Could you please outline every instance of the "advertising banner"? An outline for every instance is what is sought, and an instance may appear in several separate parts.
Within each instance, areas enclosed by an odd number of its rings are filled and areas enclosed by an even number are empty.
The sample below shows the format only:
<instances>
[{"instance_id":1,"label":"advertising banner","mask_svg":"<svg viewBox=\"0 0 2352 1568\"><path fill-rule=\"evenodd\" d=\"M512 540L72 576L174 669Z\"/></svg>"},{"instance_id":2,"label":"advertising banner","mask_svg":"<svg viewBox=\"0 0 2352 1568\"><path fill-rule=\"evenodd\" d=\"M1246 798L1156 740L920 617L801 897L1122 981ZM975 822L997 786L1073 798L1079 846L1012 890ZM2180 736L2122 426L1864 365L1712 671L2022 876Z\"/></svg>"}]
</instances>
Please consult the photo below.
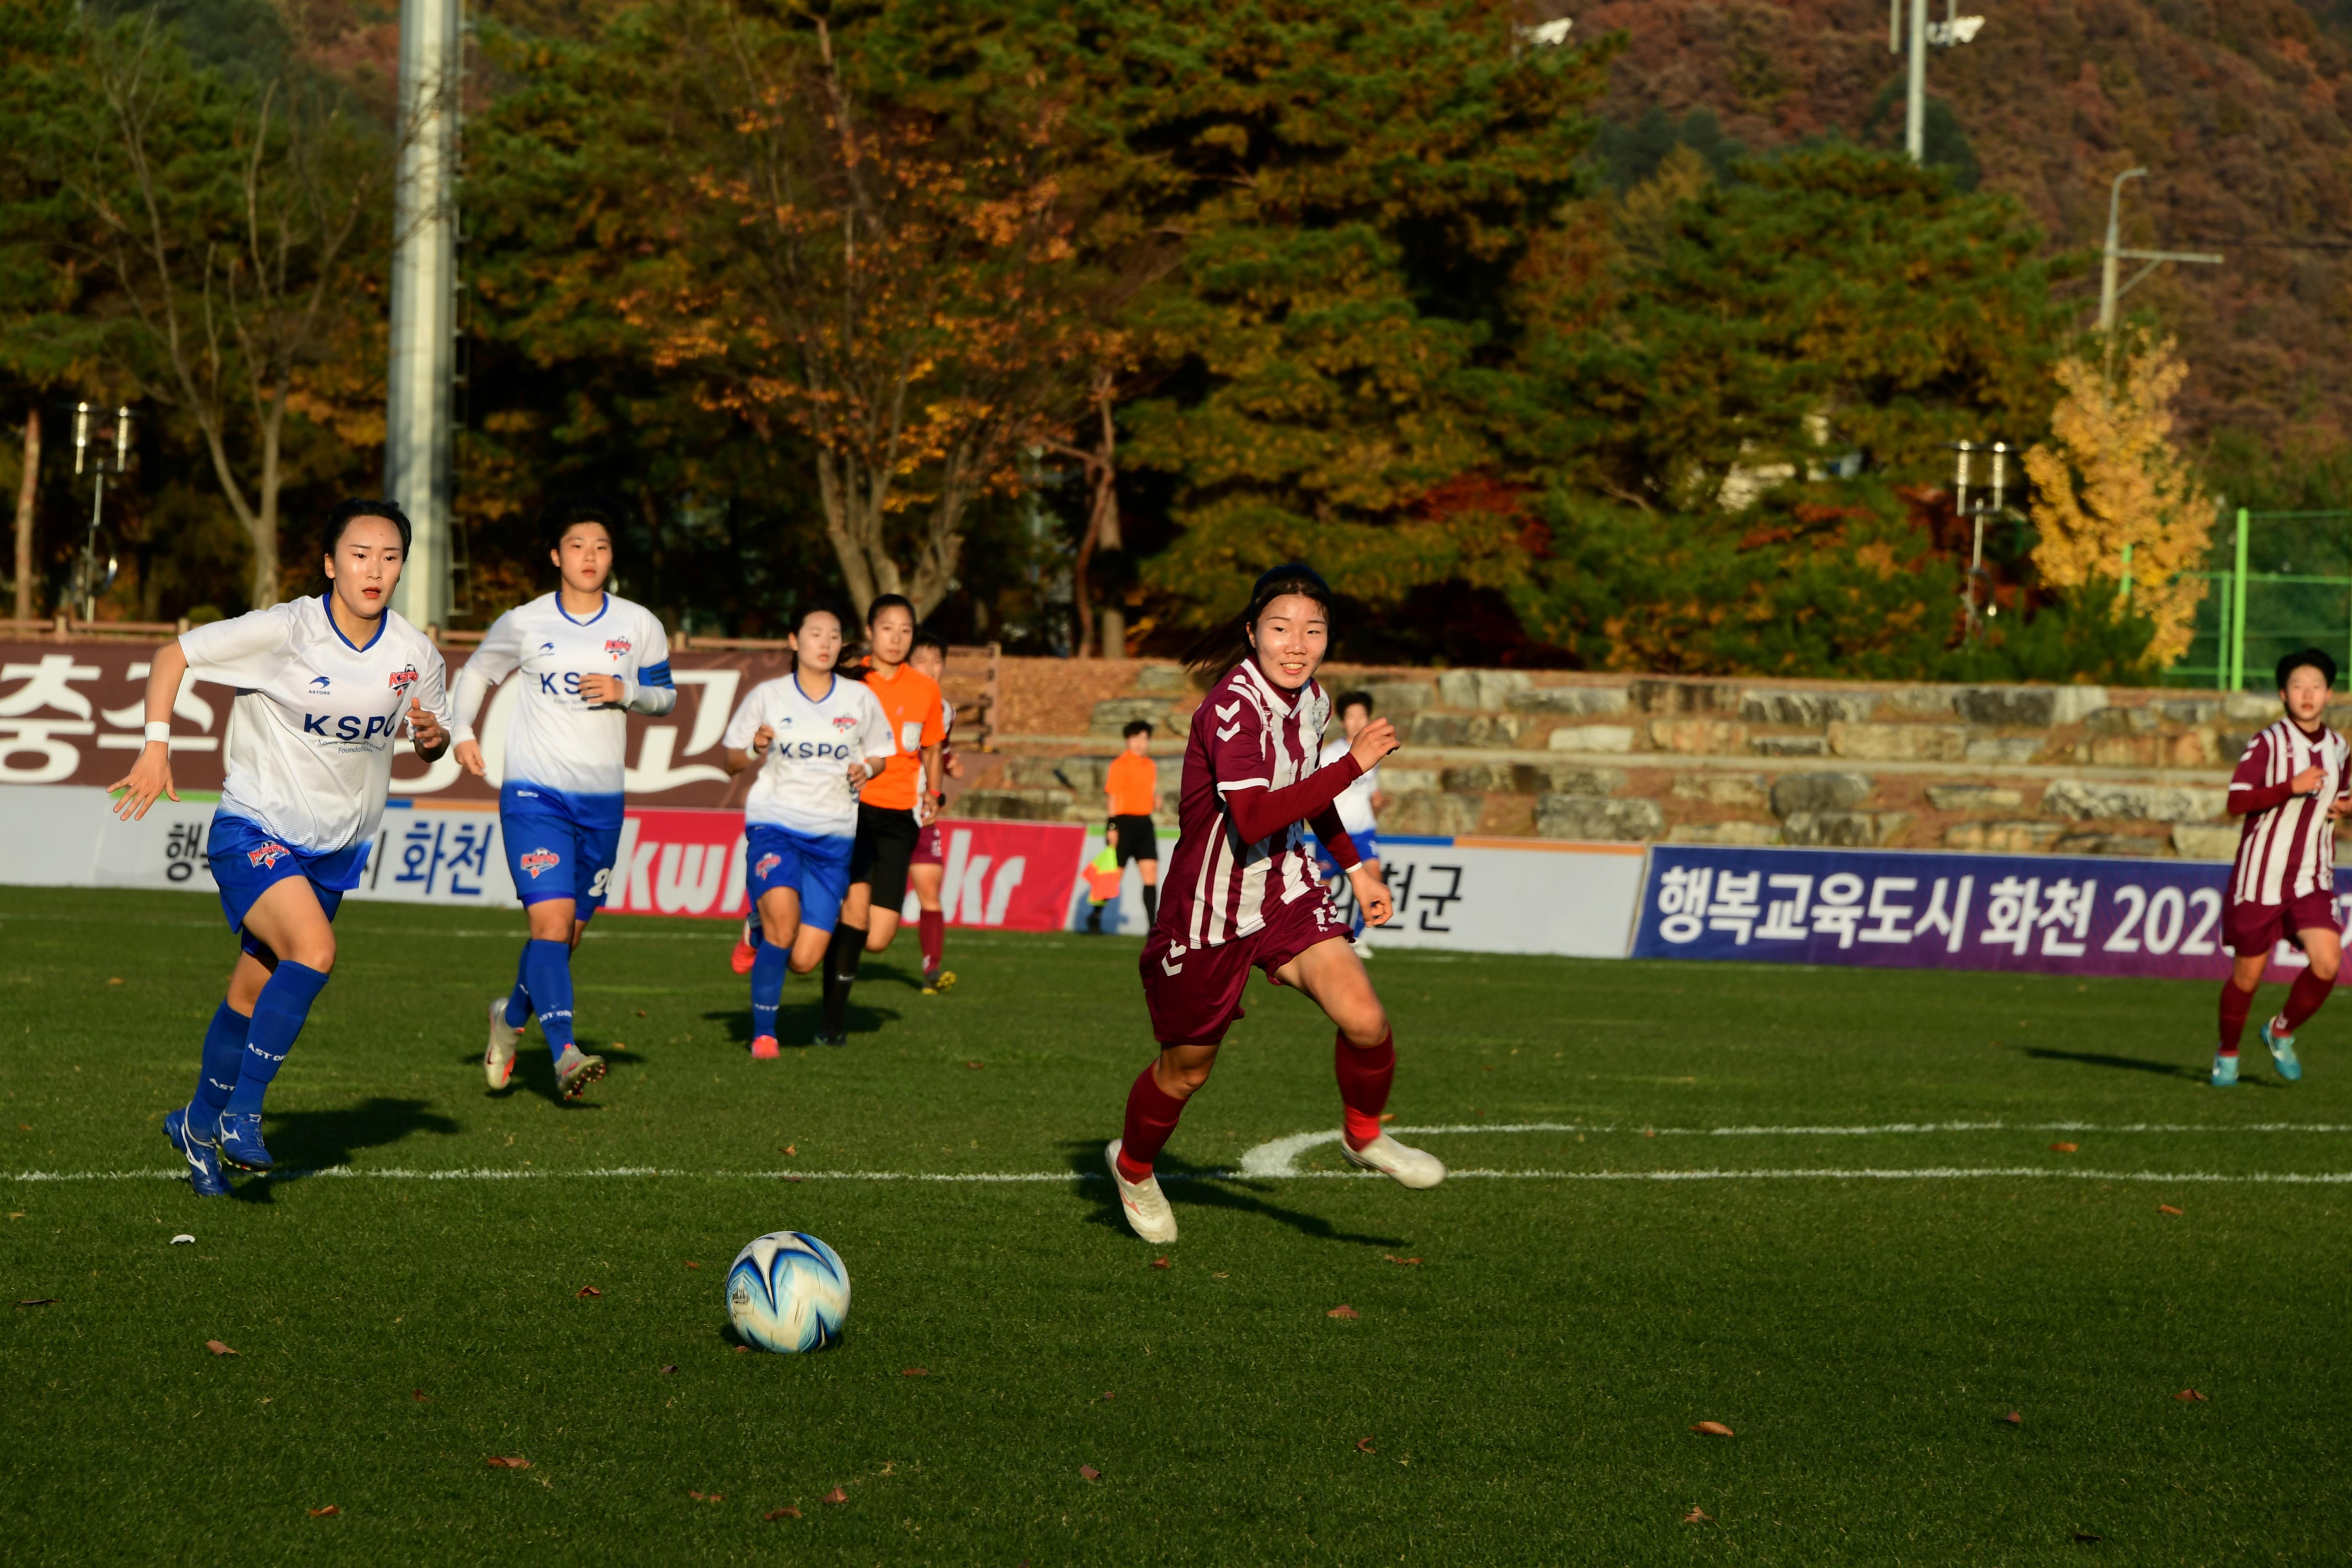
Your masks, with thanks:
<instances>
[{"instance_id":1,"label":"advertising banner","mask_svg":"<svg viewBox=\"0 0 2352 1568\"><path fill-rule=\"evenodd\" d=\"M138 824L117 820L100 788L0 785L0 884L215 889L205 851L215 806L208 799L160 800ZM952 820L946 823L942 907L952 925L1028 931L1062 930L1085 837L1079 825ZM742 815L735 810L629 809L607 889L607 908L616 911L734 919L745 913ZM396 801L383 815L353 898L519 908L495 810L422 806ZM911 890L903 911L910 921L919 910Z\"/></svg>"},{"instance_id":2,"label":"advertising banner","mask_svg":"<svg viewBox=\"0 0 2352 1568\"><path fill-rule=\"evenodd\" d=\"M2230 966L2221 928L2229 866L2221 863L1658 845L1652 849L1633 956L1866 966L2035 972L2088 975L2221 978ZM2299 968L2303 956L2283 942L2272 956L2274 968Z\"/></svg>"},{"instance_id":3,"label":"advertising banner","mask_svg":"<svg viewBox=\"0 0 2352 1568\"><path fill-rule=\"evenodd\" d=\"M1643 850L1639 845L1573 844L1544 840L1384 837L1379 840L1382 871L1395 906L1391 922L1370 932L1372 947L1624 957L1643 879ZM1118 900L1106 912L1105 929L1140 935L1144 929L1139 869L1129 867ZM1074 900L1074 923L1083 925L1087 905L1082 886ZM1342 881L1337 898L1343 913L1353 917L1352 899ZM1162 873L1174 851L1172 837L1160 841ZM1099 851L1099 837L1088 837L1086 853Z\"/></svg>"}]
</instances>

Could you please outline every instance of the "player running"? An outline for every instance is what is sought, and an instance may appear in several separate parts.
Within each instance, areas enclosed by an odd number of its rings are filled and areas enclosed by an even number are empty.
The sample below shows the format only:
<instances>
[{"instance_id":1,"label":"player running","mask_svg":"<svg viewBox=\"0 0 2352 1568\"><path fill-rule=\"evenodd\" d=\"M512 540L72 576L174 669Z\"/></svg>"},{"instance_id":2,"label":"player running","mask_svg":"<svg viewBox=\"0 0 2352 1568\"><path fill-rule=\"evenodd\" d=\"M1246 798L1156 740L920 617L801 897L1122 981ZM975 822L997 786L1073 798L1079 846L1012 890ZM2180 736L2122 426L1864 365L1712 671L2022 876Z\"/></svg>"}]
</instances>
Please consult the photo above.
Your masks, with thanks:
<instances>
[{"instance_id":1,"label":"player running","mask_svg":"<svg viewBox=\"0 0 2352 1568\"><path fill-rule=\"evenodd\" d=\"M760 939L751 970L752 1058L772 1060L780 1055L775 1025L786 971L806 974L824 960L845 894L857 822L857 789L883 769L897 746L880 705L864 685L834 673L844 642L842 617L830 608L804 609L788 643L794 662L791 673L757 684L740 703L722 737L724 764L730 776L758 766L746 803L746 890L761 919ZM816 1043L839 1046L846 1040L829 1029Z\"/></svg>"},{"instance_id":2,"label":"player running","mask_svg":"<svg viewBox=\"0 0 2352 1568\"><path fill-rule=\"evenodd\" d=\"M945 866L944 832L939 816L946 802L944 777L962 778L962 768L952 744L953 704L942 694L939 773L924 772L919 787L932 802L932 816L920 829L909 864L908 878L919 903L919 936L922 967L922 994L940 994L955 985L956 973L944 968L944 914L941 899ZM909 665L943 687L948 644L935 634L919 631L908 657Z\"/></svg>"},{"instance_id":3,"label":"player running","mask_svg":"<svg viewBox=\"0 0 2352 1568\"><path fill-rule=\"evenodd\" d=\"M517 1042L535 1012L553 1059L558 1089L570 1100L606 1073L604 1058L582 1052L575 1044L571 956L605 896L624 819L626 713L667 714L677 704L665 632L651 611L604 590L614 562L614 529L609 510L585 502L558 509L551 517L551 558L560 573L561 587L500 616L455 679L456 760L478 778L488 769L473 724L491 688L520 669L522 680L506 734L499 801L501 835L515 889L525 907L529 931L511 994L491 1001L484 1071L490 1089L504 1089L510 1080Z\"/></svg>"},{"instance_id":4,"label":"player running","mask_svg":"<svg viewBox=\"0 0 2352 1568\"><path fill-rule=\"evenodd\" d=\"M172 710L185 675L235 689L222 790L206 843L210 868L242 952L205 1036L195 1092L187 1107L166 1114L163 1131L184 1155L196 1196L226 1195L223 1164L266 1173L273 1163L260 1134L264 1097L334 966L337 948L331 924L344 893L357 885L385 803L396 734L404 721L420 758L436 762L447 749L444 659L427 637L389 608L412 535L410 522L393 501L344 500L330 512L321 538L329 591L190 630L157 650L147 682L145 743L130 773L109 788L125 792L115 814L139 821L160 795L176 801L168 752Z\"/></svg>"},{"instance_id":5,"label":"player running","mask_svg":"<svg viewBox=\"0 0 2352 1568\"><path fill-rule=\"evenodd\" d=\"M895 743L883 768L860 792L848 889L829 950L823 991L824 1036L834 1044L845 1043L846 1005L864 953L887 952L900 926L912 855L936 812L926 781L938 775L944 731L940 720L941 694L937 683L908 662L917 631L913 604L901 595L877 595L867 609L868 659L862 678L887 721Z\"/></svg>"},{"instance_id":6,"label":"player running","mask_svg":"<svg viewBox=\"0 0 2352 1568\"><path fill-rule=\"evenodd\" d=\"M2342 942L2334 886L2334 821L2352 811L2352 785L2347 779L2347 741L2322 721L2337 668L2329 654L2310 647L2280 659L2276 672L2285 716L2254 736L2232 775L2226 809L2245 818L2231 879L2223 936L2236 956L2220 999L2220 1043L2210 1082L2229 1088L2239 1081L2239 1045L2258 987L2275 945L2284 940L2303 951L2309 964L2293 984L2282 1012L2262 1026L2261 1036L2282 1079L2293 1082L2303 1075L2294 1044L2294 1032L2325 1003L2339 972Z\"/></svg>"},{"instance_id":7,"label":"player running","mask_svg":"<svg viewBox=\"0 0 2352 1568\"><path fill-rule=\"evenodd\" d=\"M1179 837L1159 916L1143 949L1139 969L1160 1056L1133 1081L1121 1137L1107 1145L1106 1158L1130 1227L1143 1239L1173 1242L1178 1227L1151 1168L1190 1099L1210 1077L1223 1034L1244 1014L1242 1002L1251 966L1311 997L1338 1026L1334 1065L1344 1108L1344 1157L1416 1189L1438 1185L1446 1169L1434 1156L1395 1142L1380 1128L1395 1067L1391 1026L1305 848L1302 824L1310 824L1343 870L1373 924L1385 923L1391 908L1386 886L1366 870L1331 806L1336 796L1398 745L1387 720L1367 722L1337 763L1316 765L1330 702L1313 677L1328 649L1331 590L1312 568L1291 563L1259 577L1244 615L1198 647L1187 662L1213 680L1192 721L1181 777Z\"/></svg>"},{"instance_id":8,"label":"player running","mask_svg":"<svg viewBox=\"0 0 2352 1568\"><path fill-rule=\"evenodd\" d=\"M1385 883L1377 838L1377 815L1387 804L1387 796L1380 788L1377 763L1338 796L1334 809L1369 874ZM1335 702L1344 732L1325 744L1320 755L1322 765L1330 765L1346 752L1372 717L1372 698L1367 690L1343 692ZM1367 926L1362 904L1352 902L1349 929L1360 957L1369 960L1374 949L1366 939ZM1336 885L1342 874L1327 847L1318 842L1317 868L1327 887Z\"/></svg>"}]
</instances>

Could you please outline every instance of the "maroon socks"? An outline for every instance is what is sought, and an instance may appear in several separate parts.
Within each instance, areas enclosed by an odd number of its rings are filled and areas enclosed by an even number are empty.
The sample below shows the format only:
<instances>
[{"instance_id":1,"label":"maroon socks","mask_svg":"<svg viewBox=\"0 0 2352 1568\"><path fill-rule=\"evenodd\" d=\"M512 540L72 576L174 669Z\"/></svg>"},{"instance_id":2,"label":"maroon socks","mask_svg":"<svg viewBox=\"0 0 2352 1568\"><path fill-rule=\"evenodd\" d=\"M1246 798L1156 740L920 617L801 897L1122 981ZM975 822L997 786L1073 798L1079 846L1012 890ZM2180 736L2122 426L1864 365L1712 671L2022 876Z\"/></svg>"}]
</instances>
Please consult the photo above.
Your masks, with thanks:
<instances>
[{"instance_id":1,"label":"maroon socks","mask_svg":"<svg viewBox=\"0 0 2352 1568\"><path fill-rule=\"evenodd\" d=\"M2287 1033L2292 1035L2322 1006L2333 987L2334 980L2319 980L2307 967L2294 982L2281 1015Z\"/></svg>"},{"instance_id":2,"label":"maroon socks","mask_svg":"<svg viewBox=\"0 0 2352 1568\"><path fill-rule=\"evenodd\" d=\"M922 910L919 919L919 934L922 965L926 972L938 971L943 959L943 940L944 921L943 910Z\"/></svg>"},{"instance_id":3,"label":"maroon socks","mask_svg":"<svg viewBox=\"0 0 2352 1568\"><path fill-rule=\"evenodd\" d=\"M1185 1102L1167 1094L1156 1083L1153 1066L1147 1066L1132 1084L1126 1108L1121 1149L1116 1162L1123 1177L1133 1184L1150 1178L1154 1161L1177 1126Z\"/></svg>"},{"instance_id":4,"label":"maroon socks","mask_svg":"<svg viewBox=\"0 0 2352 1568\"><path fill-rule=\"evenodd\" d=\"M1392 1030L1376 1045L1368 1048L1352 1046L1342 1032L1335 1037L1335 1072L1344 1107L1345 1134L1349 1146L1360 1150L1381 1136L1381 1115L1390 1097L1395 1064Z\"/></svg>"},{"instance_id":5,"label":"maroon socks","mask_svg":"<svg viewBox=\"0 0 2352 1568\"><path fill-rule=\"evenodd\" d=\"M2237 1056L2255 993L2239 990L2231 981L2225 979L2221 993L2219 1015L2219 1055Z\"/></svg>"}]
</instances>

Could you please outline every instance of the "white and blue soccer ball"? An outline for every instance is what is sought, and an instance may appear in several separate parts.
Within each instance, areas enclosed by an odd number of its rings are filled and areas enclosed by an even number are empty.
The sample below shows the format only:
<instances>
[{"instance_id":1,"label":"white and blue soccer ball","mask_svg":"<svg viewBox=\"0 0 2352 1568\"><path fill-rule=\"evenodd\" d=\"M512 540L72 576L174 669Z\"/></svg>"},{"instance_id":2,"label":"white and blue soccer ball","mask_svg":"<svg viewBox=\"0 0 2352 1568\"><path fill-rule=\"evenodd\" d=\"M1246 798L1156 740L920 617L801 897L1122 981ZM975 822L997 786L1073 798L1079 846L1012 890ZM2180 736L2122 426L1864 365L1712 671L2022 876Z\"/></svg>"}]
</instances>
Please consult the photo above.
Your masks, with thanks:
<instances>
[{"instance_id":1,"label":"white and blue soccer ball","mask_svg":"<svg viewBox=\"0 0 2352 1568\"><path fill-rule=\"evenodd\" d=\"M778 1352L801 1352L823 1349L841 1337L850 1301L850 1281L840 1256L822 1240L800 1232L780 1231L758 1237L740 1250L725 1282L730 1320L736 1332L747 1342Z\"/></svg>"}]
</instances>

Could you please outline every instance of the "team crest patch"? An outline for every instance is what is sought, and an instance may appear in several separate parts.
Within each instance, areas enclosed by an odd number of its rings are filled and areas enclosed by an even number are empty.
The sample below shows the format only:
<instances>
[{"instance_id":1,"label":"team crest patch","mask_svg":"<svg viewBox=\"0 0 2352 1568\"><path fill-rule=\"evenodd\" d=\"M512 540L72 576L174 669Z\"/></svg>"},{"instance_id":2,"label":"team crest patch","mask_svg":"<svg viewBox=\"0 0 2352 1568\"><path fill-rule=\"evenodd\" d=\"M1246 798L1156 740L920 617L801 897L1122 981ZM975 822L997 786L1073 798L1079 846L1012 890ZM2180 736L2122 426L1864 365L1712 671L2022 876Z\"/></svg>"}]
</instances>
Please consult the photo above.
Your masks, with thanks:
<instances>
[{"instance_id":1,"label":"team crest patch","mask_svg":"<svg viewBox=\"0 0 2352 1568\"><path fill-rule=\"evenodd\" d=\"M631 651L632 644L626 637L616 637L606 640L604 650L608 656L617 658L625 657Z\"/></svg>"},{"instance_id":2,"label":"team crest patch","mask_svg":"<svg viewBox=\"0 0 2352 1568\"><path fill-rule=\"evenodd\" d=\"M838 731L845 732L854 730L857 726L858 721L855 715L836 715L832 721L833 727Z\"/></svg>"},{"instance_id":3,"label":"team crest patch","mask_svg":"<svg viewBox=\"0 0 2352 1568\"><path fill-rule=\"evenodd\" d=\"M389 679L390 688L396 692L404 693L420 679L415 667L412 664L391 673Z\"/></svg>"},{"instance_id":4,"label":"team crest patch","mask_svg":"<svg viewBox=\"0 0 2352 1568\"><path fill-rule=\"evenodd\" d=\"M291 853L286 847L273 841L252 849L247 852L249 865L273 868L279 859L286 858Z\"/></svg>"},{"instance_id":5,"label":"team crest patch","mask_svg":"<svg viewBox=\"0 0 2352 1568\"><path fill-rule=\"evenodd\" d=\"M753 867L753 878L763 879L772 872L781 863L781 856L771 853L761 857Z\"/></svg>"},{"instance_id":6,"label":"team crest patch","mask_svg":"<svg viewBox=\"0 0 2352 1568\"><path fill-rule=\"evenodd\" d=\"M561 864L561 857L552 851L543 848L536 848L519 858L518 864L536 880L542 872L553 868Z\"/></svg>"}]
</instances>

